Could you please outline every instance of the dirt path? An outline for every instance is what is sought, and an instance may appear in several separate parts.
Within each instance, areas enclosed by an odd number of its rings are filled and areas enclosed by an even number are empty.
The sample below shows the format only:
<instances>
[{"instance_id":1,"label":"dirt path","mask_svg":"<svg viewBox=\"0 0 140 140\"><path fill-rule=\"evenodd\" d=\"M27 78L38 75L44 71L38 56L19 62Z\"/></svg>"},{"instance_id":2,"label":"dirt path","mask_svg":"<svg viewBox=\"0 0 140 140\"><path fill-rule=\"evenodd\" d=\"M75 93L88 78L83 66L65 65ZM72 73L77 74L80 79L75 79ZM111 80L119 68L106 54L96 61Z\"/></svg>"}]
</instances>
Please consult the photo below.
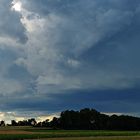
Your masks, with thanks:
<instances>
[{"instance_id":1,"label":"dirt path","mask_svg":"<svg viewBox=\"0 0 140 140\"><path fill-rule=\"evenodd\" d=\"M2 130L1 129L0 134L34 134L34 132L22 131L10 130Z\"/></svg>"}]
</instances>

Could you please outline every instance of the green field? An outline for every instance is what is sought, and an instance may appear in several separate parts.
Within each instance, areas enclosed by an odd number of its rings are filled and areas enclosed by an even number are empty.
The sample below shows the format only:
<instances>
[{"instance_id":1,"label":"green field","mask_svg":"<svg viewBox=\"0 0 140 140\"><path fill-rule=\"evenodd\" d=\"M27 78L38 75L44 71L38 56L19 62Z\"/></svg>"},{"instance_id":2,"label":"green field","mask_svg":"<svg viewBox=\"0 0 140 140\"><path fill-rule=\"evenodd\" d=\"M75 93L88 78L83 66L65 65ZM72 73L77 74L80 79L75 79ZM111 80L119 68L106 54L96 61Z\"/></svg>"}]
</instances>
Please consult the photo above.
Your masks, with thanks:
<instances>
[{"instance_id":1,"label":"green field","mask_svg":"<svg viewBox=\"0 0 140 140\"><path fill-rule=\"evenodd\" d=\"M85 140L140 140L140 132L138 131L101 131L75 130L48 130L44 128L23 127L2 127L4 128L0 128L0 140L15 140L32 139L39 139L44 138L48 140Z\"/></svg>"}]
</instances>

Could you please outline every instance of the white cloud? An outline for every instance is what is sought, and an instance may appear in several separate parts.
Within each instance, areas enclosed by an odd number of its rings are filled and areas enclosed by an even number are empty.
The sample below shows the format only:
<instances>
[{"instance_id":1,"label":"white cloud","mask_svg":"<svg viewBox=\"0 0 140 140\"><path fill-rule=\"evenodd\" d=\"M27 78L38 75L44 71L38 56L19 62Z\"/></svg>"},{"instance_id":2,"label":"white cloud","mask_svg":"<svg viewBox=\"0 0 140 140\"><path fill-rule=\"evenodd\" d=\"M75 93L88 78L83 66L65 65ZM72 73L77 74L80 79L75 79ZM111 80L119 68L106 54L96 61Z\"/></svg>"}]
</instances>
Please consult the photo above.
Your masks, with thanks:
<instances>
[{"instance_id":1,"label":"white cloud","mask_svg":"<svg viewBox=\"0 0 140 140\"><path fill-rule=\"evenodd\" d=\"M7 124L11 124L11 120L20 121L21 120L25 120L25 118L23 117L18 116L15 112L0 112L0 120L6 121L4 122Z\"/></svg>"},{"instance_id":2,"label":"white cloud","mask_svg":"<svg viewBox=\"0 0 140 140\"><path fill-rule=\"evenodd\" d=\"M49 115L45 114L43 115L39 114L36 116L35 114L35 117L34 114L35 113L31 113L32 116L26 116L22 114L21 114L18 112L0 112L0 120L4 120L6 124L11 124L11 120L15 120L16 122L30 119L33 117L34 116L34 117L35 118L37 122L41 122L46 120L49 119L50 121L54 118L52 117L59 117L60 115L59 116L60 113L47 114Z\"/></svg>"},{"instance_id":3,"label":"white cloud","mask_svg":"<svg viewBox=\"0 0 140 140\"><path fill-rule=\"evenodd\" d=\"M54 117L60 118L58 117L60 117L60 113L55 113L57 114L54 114L46 116L45 115L43 116L39 116L36 118L37 122L41 122L47 120L51 121Z\"/></svg>"},{"instance_id":4,"label":"white cloud","mask_svg":"<svg viewBox=\"0 0 140 140\"><path fill-rule=\"evenodd\" d=\"M12 4L12 8L11 9L16 11L21 12L22 8L22 3L20 2L13 1Z\"/></svg>"}]
</instances>

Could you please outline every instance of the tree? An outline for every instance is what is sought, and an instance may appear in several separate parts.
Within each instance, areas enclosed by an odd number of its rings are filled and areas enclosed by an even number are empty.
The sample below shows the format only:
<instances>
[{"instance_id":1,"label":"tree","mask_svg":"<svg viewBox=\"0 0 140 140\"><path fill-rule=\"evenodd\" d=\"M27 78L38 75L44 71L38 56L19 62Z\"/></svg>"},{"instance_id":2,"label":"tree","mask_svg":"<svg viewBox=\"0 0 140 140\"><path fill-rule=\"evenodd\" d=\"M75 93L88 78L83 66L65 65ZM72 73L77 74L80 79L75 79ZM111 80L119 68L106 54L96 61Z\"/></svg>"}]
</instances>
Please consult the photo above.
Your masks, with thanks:
<instances>
[{"instance_id":1,"label":"tree","mask_svg":"<svg viewBox=\"0 0 140 140\"><path fill-rule=\"evenodd\" d=\"M12 120L11 123L12 126L17 126L17 122L14 120Z\"/></svg>"},{"instance_id":2,"label":"tree","mask_svg":"<svg viewBox=\"0 0 140 140\"><path fill-rule=\"evenodd\" d=\"M5 126L5 122L3 120L1 121L0 122L0 126Z\"/></svg>"},{"instance_id":3,"label":"tree","mask_svg":"<svg viewBox=\"0 0 140 140\"><path fill-rule=\"evenodd\" d=\"M61 126L59 125L60 123L59 118L53 117L52 122L51 120L50 125L53 129L56 129Z\"/></svg>"},{"instance_id":4,"label":"tree","mask_svg":"<svg viewBox=\"0 0 140 140\"><path fill-rule=\"evenodd\" d=\"M35 126L37 123L35 119L36 118L30 118L32 119L28 119L28 125Z\"/></svg>"}]
</instances>

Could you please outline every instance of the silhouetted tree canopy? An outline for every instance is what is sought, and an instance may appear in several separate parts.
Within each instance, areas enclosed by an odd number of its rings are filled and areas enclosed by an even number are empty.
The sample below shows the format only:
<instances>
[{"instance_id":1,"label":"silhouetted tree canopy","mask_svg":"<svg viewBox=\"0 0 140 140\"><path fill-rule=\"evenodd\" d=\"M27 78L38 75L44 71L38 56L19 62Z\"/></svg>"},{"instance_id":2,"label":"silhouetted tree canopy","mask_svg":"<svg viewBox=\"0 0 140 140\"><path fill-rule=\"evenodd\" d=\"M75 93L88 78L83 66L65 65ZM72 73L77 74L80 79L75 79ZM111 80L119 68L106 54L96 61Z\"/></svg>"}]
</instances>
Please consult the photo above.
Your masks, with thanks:
<instances>
[{"instance_id":1,"label":"silhouetted tree canopy","mask_svg":"<svg viewBox=\"0 0 140 140\"><path fill-rule=\"evenodd\" d=\"M122 115L120 116L114 115L110 116L105 114L103 114L99 112L94 109L84 108L86 109L79 110L81 111L68 110L61 112L60 118L55 119L56 121L53 120L53 127L55 127L63 129L77 129L98 130L140 130L140 118L136 117Z\"/></svg>"},{"instance_id":2,"label":"silhouetted tree canopy","mask_svg":"<svg viewBox=\"0 0 140 140\"><path fill-rule=\"evenodd\" d=\"M34 118L17 122L14 120L11 121L11 125L14 126L31 126L42 127L46 127L54 129L69 129L94 130L140 130L140 118L136 117L121 115L120 116L114 115L110 116L105 114L103 114L94 109L84 108L86 109L81 109L80 111L68 110L61 112L60 117L58 118L54 117L50 122L48 119L42 122L38 122L38 124ZM6 125L2 122L1 120L1 124L4 125Z\"/></svg>"}]
</instances>

